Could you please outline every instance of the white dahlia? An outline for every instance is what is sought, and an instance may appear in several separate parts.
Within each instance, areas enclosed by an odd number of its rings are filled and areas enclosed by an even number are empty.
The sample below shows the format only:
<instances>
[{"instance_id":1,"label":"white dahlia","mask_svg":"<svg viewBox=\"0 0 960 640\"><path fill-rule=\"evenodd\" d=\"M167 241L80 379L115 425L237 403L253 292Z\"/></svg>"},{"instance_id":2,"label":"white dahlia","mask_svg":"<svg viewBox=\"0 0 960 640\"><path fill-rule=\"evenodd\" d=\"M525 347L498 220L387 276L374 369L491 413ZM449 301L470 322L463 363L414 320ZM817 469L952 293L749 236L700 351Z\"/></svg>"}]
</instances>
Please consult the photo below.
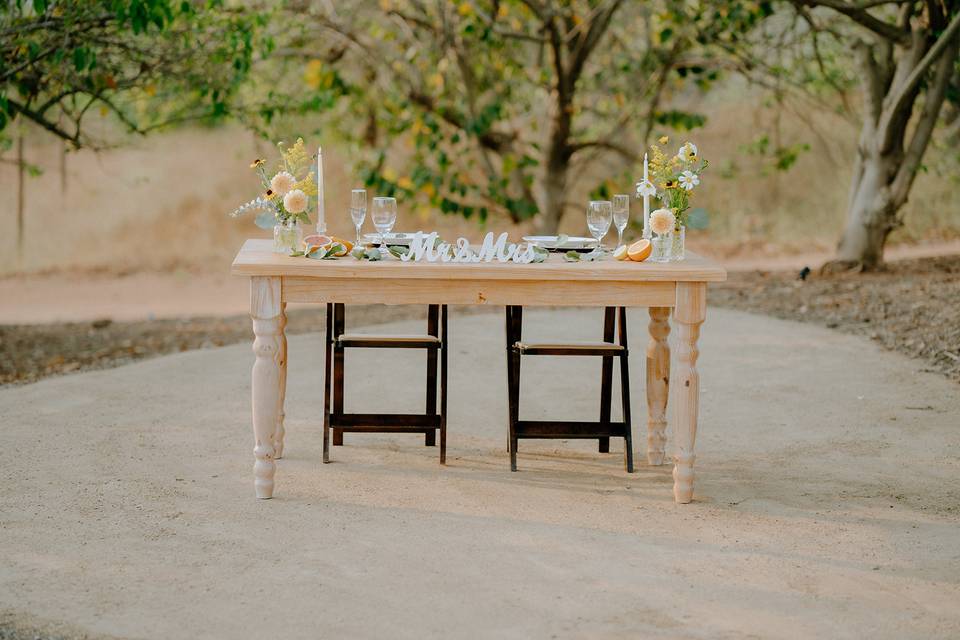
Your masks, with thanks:
<instances>
[{"instance_id":1,"label":"white dahlia","mask_svg":"<svg viewBox=\"0 0 960 640\"><path fill-rule=\"evenodd\" d=\"M294 188L296 181L295 177L287 171L280 171L271 180L270 187L272 191L281 196L285 195Z\"/></svg>"},{"instance_id":2,"label":"white dahlia","mask_svg":"<svg viewBox=\"0 0 960 640\"><path fill-rule=\"evenodd\" d=\"M675 217L671 210L664 208L653 211L650 215L650 228L653 232L661 235L668 233L674 229L675 225Z\"/></svg>"},{"instance_id":3,"label":"white dahlia","mask_svg":"<svg viewBox=\"0 0 960 640\"><path fill-rule=\"evenodd\" d=\"M308 203L308 198L304 191L298 189L294 189L287 192L283 199L284 208L290 213L295 214L301 213L306 210Z\"/></svg>"}]
</instances>

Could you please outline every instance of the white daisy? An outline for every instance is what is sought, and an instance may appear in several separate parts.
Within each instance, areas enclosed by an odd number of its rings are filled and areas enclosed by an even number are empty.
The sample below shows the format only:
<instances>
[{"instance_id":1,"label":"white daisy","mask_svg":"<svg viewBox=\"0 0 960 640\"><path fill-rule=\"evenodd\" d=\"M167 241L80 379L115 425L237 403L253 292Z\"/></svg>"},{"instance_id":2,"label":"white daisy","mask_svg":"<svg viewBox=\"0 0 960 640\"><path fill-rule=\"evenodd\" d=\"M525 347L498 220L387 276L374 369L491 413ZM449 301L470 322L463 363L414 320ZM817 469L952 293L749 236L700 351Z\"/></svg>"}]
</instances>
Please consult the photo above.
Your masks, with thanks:
<instances>
[{"instance_id":1,"label":"white daisy","mask_svg":"<svg viewBox=\"0 0 960 640\"><path fill-rule=\"evenodd\" d=\"M656 195L656 189L652 183L648 180L644 181L636 183L636 191L637 197L651 196L651 197Z\"/></svg>"},{"instance_id":2,"label":"white daisy","mask_svg":"<svg viewBox=\"0 0 960 640\"><path fill-rule=\"evenodd\" d=\"M280 171L271 180L270 189L281 196L285 195L293 188L296 183L295 177L287 171Z\"/></svg>"},{"instance_id":3,"label":"white daisy","mask_svg":"<svg viewBox=\"0 0 960 640\"><path fill-rule=\"evenodd\" d=\"M301 189L294 189L288 192L287 192L283 199L284 207L289 213L297 214L306 210L308 202L307 196Z\"/></svg>"},{"instance_id":4,"label":"white daisy","mask_svg":"<svg viewBox=\"0 0 960 640\"><path fill-rule=\"evenodd\" d=\"M698 176L689 170L683 172L679 177L680 186L687 191L691 191L695 186L699 185L700 181Z\"/></svg>"},{"instance_id":5,"label":"white daisy","mask_svg":"<svg viewBox=\"0 0 960 640\"><path fill-rule=\"evenodd\" d=\"M698 153L696 145L690 142L686 142L680 148L677 155L680 159L686 162L690 162L696 160Z\"/></svg>"}]
</instances>

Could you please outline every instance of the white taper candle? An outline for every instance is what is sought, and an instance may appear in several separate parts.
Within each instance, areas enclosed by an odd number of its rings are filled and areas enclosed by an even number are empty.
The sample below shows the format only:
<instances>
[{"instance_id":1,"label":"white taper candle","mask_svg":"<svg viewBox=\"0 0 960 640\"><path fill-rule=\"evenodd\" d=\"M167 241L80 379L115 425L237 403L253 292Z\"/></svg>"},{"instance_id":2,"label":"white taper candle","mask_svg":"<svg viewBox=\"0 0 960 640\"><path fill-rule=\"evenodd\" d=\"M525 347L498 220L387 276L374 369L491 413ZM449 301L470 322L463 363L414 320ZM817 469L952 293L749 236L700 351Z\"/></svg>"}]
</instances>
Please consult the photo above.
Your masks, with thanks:
<instances>
[{"instance_id":1,"label":"white taper candle","mask_svg":"<svg viewBox=\"0 0 960 640\"><path fill-rule=\"evenodd\" d=\"M651 235L649 227L650 210L649 205L649 196L645 190L643 197L644 212L643 227L643 237L649 239ZM644 156L643 179L644 185L645 187L649 180L648 175L648 160L646 152Z\"/></svg>"},{"instance_id":2,"label":"white taper candle","mask_svg":"<svg viewBox=\"0 0 960 640\"><path fill-rule=\"evenodd\" d=\"M326 232L325 212L324 201L324 181L323 170L322 147L318 147L317 164L317 221L316 228L317 232L322 234Z\"/></svg>"}]
</instances>

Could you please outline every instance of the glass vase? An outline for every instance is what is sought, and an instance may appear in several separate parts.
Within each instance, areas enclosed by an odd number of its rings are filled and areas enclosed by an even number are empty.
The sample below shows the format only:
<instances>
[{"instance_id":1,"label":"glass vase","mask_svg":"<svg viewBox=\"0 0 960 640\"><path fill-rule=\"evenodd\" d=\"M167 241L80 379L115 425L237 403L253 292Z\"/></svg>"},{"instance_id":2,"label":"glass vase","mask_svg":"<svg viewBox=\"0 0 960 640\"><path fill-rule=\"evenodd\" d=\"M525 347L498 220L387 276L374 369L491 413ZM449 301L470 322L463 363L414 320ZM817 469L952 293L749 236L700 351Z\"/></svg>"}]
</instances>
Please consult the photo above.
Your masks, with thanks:
<instances>
[{"instance_id":1,"label":"glass vase","mask_svg":"<svg viewBox=\"0 0 960 640\"><path fill-rule=\"evenodd\" d=\"M682 261L685 257L685 225L678 225L680 226L671 233L672 239L670 253L670 261Z\"/></svg>"},{"instance_id":2,"label":"glass vase","mask_svg":"<svg viewBox=\"0 0 960 640\"><path fill-rule=\"evenodd\" d=\"M288 254L292 251L298 251L301 247L303 236L303 231L298 221L291 220L283 223L276 224L273 229L274 233L273 251L276 253Z\"/></svg>"},{"instance_id":3,"label":"glass vase","mask_svg":"<svg viewBox=\"0 0 960 640\"><path fill-rule=\"evenodd\" d=\"M653 234L651 240L652 248L649 260L652 262L664 263L670 261L671 250L673 242L672 237L673 233L666 233L662 234Z\"/></svg>"}]
</instances>

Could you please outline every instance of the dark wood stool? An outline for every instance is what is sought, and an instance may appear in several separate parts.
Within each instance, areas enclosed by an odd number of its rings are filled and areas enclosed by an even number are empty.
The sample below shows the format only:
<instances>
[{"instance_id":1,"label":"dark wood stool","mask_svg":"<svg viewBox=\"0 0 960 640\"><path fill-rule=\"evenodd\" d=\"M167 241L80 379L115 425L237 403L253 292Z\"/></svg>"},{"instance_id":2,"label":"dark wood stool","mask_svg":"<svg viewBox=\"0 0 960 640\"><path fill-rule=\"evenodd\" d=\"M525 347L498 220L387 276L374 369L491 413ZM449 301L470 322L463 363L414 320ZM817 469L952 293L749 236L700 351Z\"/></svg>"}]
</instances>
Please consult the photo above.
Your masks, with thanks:
<instances>
[{"instance_id":1,"label":"dark wood stool","mask_svg":"<svg viewBox=\"0 0 960 640\"><path fill-rule=\"evenodd\" d=\"M345 333L345 310L343 304L329 303L327 307L324 407L323 463L329 462L329 431L333 429L333 445L343 445L343 432L382 433L424 433L426 446L435 446L437 430L440 435L440 463L445 464L446 441L447 385L447 305L428 305L427 335L388 336ZM398 348L427 350L426 410L424 414L364 413L344 413L344 375L345 353L346 348ZM440 372L439 413L437 409L437 378L438 360ZM330 411L331 388L333 396L333 412Z\"/></svg>"},{"instance_id":2,"label":"dark wood stool","mask_svg":"<svg viewBox=\"0 0 960 640\"><path fill-rule=\"evenodd\" d=\"M535 344L522 342L522 306L506 306L506 334L508 365L509 443L511 472L517 470L518 439L598 439L600 452L609 452L609 437L624 437L625 465L627 472L633 473L633 458L629 390L628 352L625 308L619 306L619 343L614 343L618 307L606 307L604 315L604 333L602 342L560 344ZM600 421L596 422L568 421L532 421L519 419L520 387L520 362L523 355L564 356L602 356ZM611 422L613 357L620 358L623 422Z\"/></svg>"}]
</instances>

